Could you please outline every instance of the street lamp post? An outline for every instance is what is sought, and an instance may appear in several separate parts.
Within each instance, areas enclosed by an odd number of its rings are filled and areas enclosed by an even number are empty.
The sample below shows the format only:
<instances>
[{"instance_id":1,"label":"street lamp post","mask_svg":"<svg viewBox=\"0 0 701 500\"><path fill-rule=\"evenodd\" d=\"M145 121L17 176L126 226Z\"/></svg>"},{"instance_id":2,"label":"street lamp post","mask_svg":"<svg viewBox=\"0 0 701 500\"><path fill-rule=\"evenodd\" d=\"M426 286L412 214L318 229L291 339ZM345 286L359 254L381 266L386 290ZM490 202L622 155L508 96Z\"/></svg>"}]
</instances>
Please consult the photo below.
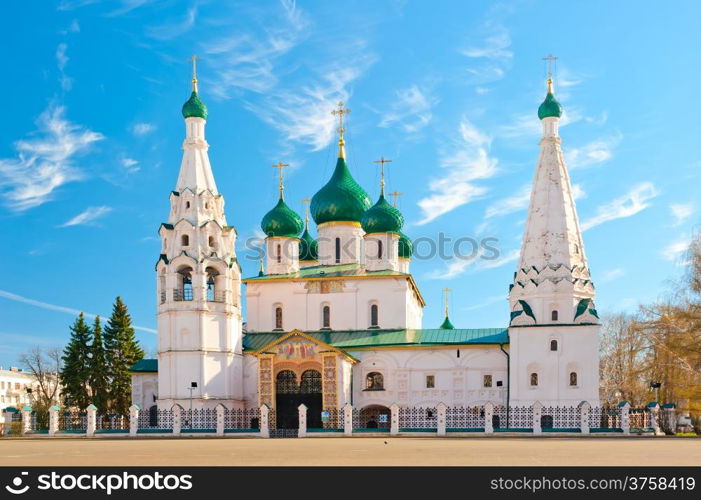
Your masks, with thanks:
<instances>
[{"instance_id":1,"label":"street lamp post","mask_svg":"<svg viewBox=\"0 0 701 500\"><path fill-rule=\"evenodd\" d=\"M192 428L192 421L193 399L193 392L198 386L197 382L193 381L188 389L190 392L190 409L188 421L188 428Z\"/></svg>"}]
</instances>

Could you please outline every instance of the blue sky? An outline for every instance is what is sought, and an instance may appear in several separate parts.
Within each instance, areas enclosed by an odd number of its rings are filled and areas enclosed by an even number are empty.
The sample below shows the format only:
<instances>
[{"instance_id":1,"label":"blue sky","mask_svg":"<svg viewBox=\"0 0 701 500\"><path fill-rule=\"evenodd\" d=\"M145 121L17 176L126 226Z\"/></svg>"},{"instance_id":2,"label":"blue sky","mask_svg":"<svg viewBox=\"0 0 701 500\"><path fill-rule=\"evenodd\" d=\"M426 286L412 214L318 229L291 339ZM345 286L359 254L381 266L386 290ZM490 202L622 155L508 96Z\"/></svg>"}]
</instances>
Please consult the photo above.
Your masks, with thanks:
<instances>
[{"instance_id":1,"label":"blue sky","mask_svg":"<svg viewBox=\"0 0 701 500\"><path fill-rule=\"evenodd\" d=\"M125 0L112 2L65 0L55 3L12 2L4 8L9 22L2 33L4 77L0 80L5 118L0 124L0 227L5 268L0 285L0 365L16 364L18 354L35 344L64 344L76 310L108 316L115 295L125 298L147 351L155 347L155 264L159 249L156 230L168 214L168 194L176 183L184 131L180 108L190 93L190 55L199 55L200 95L210 108L207 134L215 177L227 203L227 218L239 232L238 254L247 276L257 272L257 262L246 258L245 240L258 234L260 219L276 202L276 172L269 166L281 159L289 164L285 190L288 203L302 212L301 201L326 183L335 162L336 146L331 108L342 98L351 110L346 134L349 162L354 176L375 199L379 191L379 174L372 160L391 157L387 188L405 193L399 200L411 238L498 237L498 260L415 259L411 268L427 301L423 325L436 327L442 321L441 288L451 287L452 321L459 327L506 326L508 316L506 294L515 266L538 149L540 126L535 112L545 93L545 54L557 54L556 93L565 110L561 134L576 196L600 311L634 310L638 303L654 300L670 288L668 280L680 275L683 250L699 220L700 122L699 3L678 1L672 9L653 2L450 2L242 2Z\"/></svg>"}]
</instances>

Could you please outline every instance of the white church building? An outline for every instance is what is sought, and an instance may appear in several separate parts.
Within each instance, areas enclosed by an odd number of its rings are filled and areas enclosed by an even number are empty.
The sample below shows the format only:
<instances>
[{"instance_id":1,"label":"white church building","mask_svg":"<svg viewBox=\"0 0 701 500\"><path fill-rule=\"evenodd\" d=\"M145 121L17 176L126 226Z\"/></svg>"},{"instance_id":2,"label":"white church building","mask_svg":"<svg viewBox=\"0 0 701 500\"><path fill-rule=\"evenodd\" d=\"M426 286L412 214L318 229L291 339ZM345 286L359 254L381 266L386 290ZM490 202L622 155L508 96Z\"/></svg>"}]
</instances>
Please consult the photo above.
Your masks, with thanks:
<instances>
[{"instance_id":1,"label":"white church building","mask_svg":"<svg viewBox=\"0 0 701 500\"><path fill-rule=\"evenodd\" d=\"M261 226L266 236L266 260L257 276L242 278L235 251L236 229L226 221L223 196L219 192L209 160L205 129L208 109L200 99L195 77L191 96L182 108L186 133L183 157L175 189L170 194L170 214L159 230L162 246L156 268L158 335L158 360L144 359L132 367L132 401L144 409L174 406L248 408L268 405L278 428L295 427L300 402L308 406L308 426L316 426L322 411L340 410L344 405L388 411L389 406L430 407L441 402L449 406L526 405L578 406L583 400L594 406L599 405L598 319L594 304L595 295L557 127L563 110L555 98L550 77L546 97L538 110L543 132L519 261L509 291L510 318L502 327L482 329L454 328L447 314L440 328L423 328L422 315L425 302L410 270L412 243L402 232L403 218L399 210L385 199L383 179L380 197L375 203L351 175L345 153L342 104L335 113L340 117L338 159L332 176L314 195L309 208L318 233L315 240L306 222L285 203L281 174L279 202L263 217ZM245 287L247 318L242 318L242 283Z\"/></svg>"}]
</instances>

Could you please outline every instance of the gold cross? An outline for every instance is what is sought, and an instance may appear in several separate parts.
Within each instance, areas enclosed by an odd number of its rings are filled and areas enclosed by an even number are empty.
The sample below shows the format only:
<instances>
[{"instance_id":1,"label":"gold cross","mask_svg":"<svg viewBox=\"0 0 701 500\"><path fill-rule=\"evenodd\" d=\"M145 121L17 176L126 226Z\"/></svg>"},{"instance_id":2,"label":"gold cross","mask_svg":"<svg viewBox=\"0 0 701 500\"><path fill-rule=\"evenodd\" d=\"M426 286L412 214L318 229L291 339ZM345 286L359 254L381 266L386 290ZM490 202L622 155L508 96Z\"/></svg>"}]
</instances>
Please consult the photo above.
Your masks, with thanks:
<instances>
[{"instance_id":1,"label":"gold cross","mask_svg":"<svg viewBox=\"0 0 701 500\"><path fill-rule=\"evenodd\" d=\"M279 170L279 183L280 199L283 199L283 192L284 188L283 181L283 168L290 166L280 161L276 164L271 166L274 168L278 168Z\"/></svg>"},{"instance_id":2,"label":"gold cross","mask_svg":"<svg viewBox=\"0 0 701 500\"><path fill-rule=\"evenodd\" d=\"M381 195L384 195L385 180L384 173L384 167L385 163L389 163L393 161L391 160L386 159L382 156L380 160L373 161L373 163L379 163L381 166Z\"/></svg>"},{"instance_id":3,"label":"gold cross","mask_svg":"<svg viewBox=\"0 0 701 500\"><path fill-rule=\"evenodd\" d=\"M192 80L193 86L193 91L196 92L198 91L197 86L196 61L202 59L197 56L195 55L188 59L192 61L192 66L193 76Z\"/></svg>"},{"instance_id":4,"label":"gold cross","mask_svg":"<svg viewBox=\"0 0 701 500\"><path fill-rule=\"evenodd\" d=\"M397 191L390 193L387 193L394 198L393 202L393 206L397 209L399 195L400 196L401 196L405 193L398 192Z\"/></svg>"},{"instance_id":5,"label":"gold cross","mask_svg":"<svg viewBox=\"0 0 701 500\"><path fill-rule=\"evenodd\" d=\"M548 87L548 93L553 93L553 86L552 71L554 63L558 58L552 55L548 55L547 57L542 58L542 60L546 61L547 66L548 70L548 81L547 79Z\"/></svg>"},{"instance_id":6,"label":"gold cross","mask_svg":"<svg viewBox=\"0 0 701 500\"><path fill-rule=\"evenodd\" d=\"M344 109L344 105L343 101L339 101L338 105L338 109L331 111L331 114L339 117L339 126L337 130L339 134L339 158L345 158L345 150L344 148L345 144L343 136L345 129L343 126L343 116L348 114L352 111L349 109Z\"/></svg>"},{"instance_id":7,"label":"gold cross","mask_svg":"<svg viewBox=\"0 0 701 500\"><path fill-rule=\"evenodd\" d=\"M301 200L305 205L305 228L309 229L308 228L309 216L309 205L311 201L311 199L307 197Z\"/></svg>"},{"instance_id":8,"label":"gold cross","mask_svg":"<svg viewBox=\"0 0 701 500\"><path fill-rule=\"evenodd\" d=\"M444 295L445 309L445 316L448 317L449 309L449 293L453 291L452 290L448 288L444 288L442 291Z\"/></svg>"}]
</instances>

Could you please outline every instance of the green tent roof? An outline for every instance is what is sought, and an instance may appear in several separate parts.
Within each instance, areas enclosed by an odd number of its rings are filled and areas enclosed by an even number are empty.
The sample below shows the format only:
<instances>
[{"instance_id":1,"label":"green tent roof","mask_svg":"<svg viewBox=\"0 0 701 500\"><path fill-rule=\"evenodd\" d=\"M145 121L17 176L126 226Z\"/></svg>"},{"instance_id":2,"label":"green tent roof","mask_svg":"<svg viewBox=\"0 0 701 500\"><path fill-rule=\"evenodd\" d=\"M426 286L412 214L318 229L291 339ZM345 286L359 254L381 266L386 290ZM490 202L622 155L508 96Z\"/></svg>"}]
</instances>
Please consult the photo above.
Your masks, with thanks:
<instances>
[{"instance_id":1,"label":"green tent roof","mask_svg":"<svg viewBox=\"0 0 701 500\"><path fill-rule=\"evenodd\" d=\"M298 271L294 273L257 276L245 279L244 281L249 281L274 280L295 278L296 279L321 278L343 277L364 276L400 276L409 277L409 274L391 270L371 271L364 270L359 264L341 264L327 266L323 265L313 266L302 268Z\"/></svg>"}]
</instances>

